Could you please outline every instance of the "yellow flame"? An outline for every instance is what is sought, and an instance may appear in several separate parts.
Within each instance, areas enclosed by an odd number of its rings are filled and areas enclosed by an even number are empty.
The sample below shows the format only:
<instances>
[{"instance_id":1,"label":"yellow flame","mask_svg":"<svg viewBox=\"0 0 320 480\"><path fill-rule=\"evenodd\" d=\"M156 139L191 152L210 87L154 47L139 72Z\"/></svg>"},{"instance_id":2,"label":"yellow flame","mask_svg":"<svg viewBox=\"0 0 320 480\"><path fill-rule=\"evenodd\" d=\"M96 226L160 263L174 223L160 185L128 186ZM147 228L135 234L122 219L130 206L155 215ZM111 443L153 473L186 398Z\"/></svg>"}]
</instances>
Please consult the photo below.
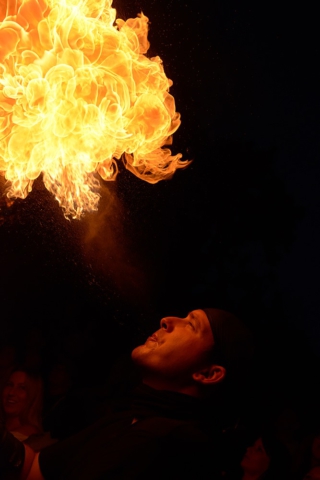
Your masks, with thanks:
<instances>
[{"instance_id":1,"label":"yellow flame","mask_svg":"<svg viewBox=\"0 0 320 480\"><path fill-rule=\"evenodd\" d=\"M67 217L80 218L83 212L96 210L99 202L99 182L97 173L105 180L114 180L118 172L117 161L122 158L127 168L143 180L152 183L171 177L176 169L185 167L189 162L181 160L181 154L171 155L171 149L161 147L172 144L172 135L180 125L180 115L176 112L174 99L168 92L173 82L166 77L160 57L148 58L148 18L142 13L136 18L126 20L116 19L116 11L112 6L112 0L7 0L6 10L0 8L0 171L10 183L6 194L11 198L25 198L31 190L33 182L42 172L44 185L59 201Z\"/></svg>"}]
</instances>

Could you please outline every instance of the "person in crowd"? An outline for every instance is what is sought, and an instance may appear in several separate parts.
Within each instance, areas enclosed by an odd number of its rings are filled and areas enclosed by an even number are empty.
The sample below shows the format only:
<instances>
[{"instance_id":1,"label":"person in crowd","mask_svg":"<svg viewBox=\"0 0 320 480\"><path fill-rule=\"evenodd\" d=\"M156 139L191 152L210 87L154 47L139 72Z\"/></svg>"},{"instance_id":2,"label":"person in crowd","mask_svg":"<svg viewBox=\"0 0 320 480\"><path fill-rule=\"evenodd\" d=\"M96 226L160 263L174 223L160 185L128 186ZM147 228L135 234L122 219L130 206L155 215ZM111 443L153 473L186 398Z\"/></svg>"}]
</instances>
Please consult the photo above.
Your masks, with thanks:
<instances>
[{"instance_id":1,"label":"person in crowd","mask_svg":"<svg viewBox=\"0 0 320 480\"><path fill-rule=\"evenodd\" d=\"M311 468L306 474L303 479L304 480L320 480L320 466L318 466Z\"/></svg>"},{"instance_id":2,"label":"person in crowd","mask_svg":"<svg viewBox=\"0 0 320 480\"><path fill-rule=\"evenodd\" d=\"M207 478L220 479L219 442L214 441L220 434L219 425L214 432L212 425L219 422L222 411L224 392L229 395L236 379L245 381L252 352L252 336L244 324L232 314L219 309L198 309L188 313L185 317L166 317L161 320L159 329L132 351L132 360L141 372L142 383L125 402L121 402L111 413L83 431L36 453L27 447L23 448L4 428L0 429L0 470L16 472L17 478L30 480L73 479L81 480L114 479L140 479Z\"/></svg>"},{"instance_id":3,"label":"person in crowd","mask_svg":"<svg viewBox=\"0 0 320 480\"><path fill-rule=\"evenodd\" d=\"M6 429L14 435L18 440L23 441L27 440L32 435L42 433L41 416L42 412L43 390L43 386L41 377L22 369L17 369L12 372L4 386L2 393L2 416Z\"/></svg>"},{"instance_id":4,"label":"person in crowd","mask_svg":"<svg viewBox=\"0 0 320 480\"><path fill-rule=\"evenodd\" d=\"M283 444L273 435L269 432L257 438L253 445L248 447L241 461L242 476L240 480L278 480L284 480L289 478L290 470L290 456Z\"/></svg>"},{"instance_id":5,"label":"person in crowd","mask_svg":"<svg viewBox=\"0 0 320 480\"><path fill-rule=\"evenodd\" d=\"M318 425L308 437L307 440L303 446L303 449L301 454L300 465L297 466L295 478L299 480L299 479L304 478L304 475L310 474L311 470L315 468L315 475L317 472L317 470L320 466L320 430Z\"/></svg>"},{"instance_id":6,"label":"person in crowd","mask_svg":"<svg viewBox=\"0 0 320 480\"><path fill-rule=\"evenodd\" d=\"M320 467L320 430L315 433L315 434L312 440L311 451L311 458L310 463L311 467Z\"/></svg>"}]
</instances>

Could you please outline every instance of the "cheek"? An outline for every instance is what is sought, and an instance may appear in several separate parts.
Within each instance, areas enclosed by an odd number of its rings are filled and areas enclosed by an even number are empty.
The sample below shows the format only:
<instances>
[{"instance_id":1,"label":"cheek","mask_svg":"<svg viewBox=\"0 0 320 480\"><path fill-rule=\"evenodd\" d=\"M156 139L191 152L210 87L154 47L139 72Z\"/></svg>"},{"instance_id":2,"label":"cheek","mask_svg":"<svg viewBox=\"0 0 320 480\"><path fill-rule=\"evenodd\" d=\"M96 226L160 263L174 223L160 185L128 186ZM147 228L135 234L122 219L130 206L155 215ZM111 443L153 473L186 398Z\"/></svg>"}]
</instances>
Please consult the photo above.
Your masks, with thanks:
<instances>
[{"instance_id":1,"label":"cheek","mask_svg":"<svg viewBox=\"0 0 320 480\"><path fill-rule=\"evenodd\" d=\"M192 335L188 335L183 338L179 338L177 339L177 343L180 347L181 352L183 352L186 356L188 355L193 357L196 358L203 354L204 350L205 352L206 347L203 343L199 338Z\"/></svg>"},{"instance_id":2,"label":"cheek","mask_svg":"<svg viewBox=\"0 0 320 480\"><path fill-rule=\"evenodd\" d=\"M21 401L22 400L28 401L27 400L28 396L27 393L28 392L24 392L20 394Z\"/></svg>"},{"instance_id":3,"label":"cheek","mask_svg":"<svg viewBox=\"0 0 320 480\"><path fill-rule=\"evenodd\" d=\"M264 471L268 469L270 462L269 458L263 455L264 456L261 456L259 460L259 464L262 470L263 469Z\"/></svg>"},{"instance_id":4,"label":"cheek","mask_svg":"<svg viewBox=\"0 0 320 480\"><path fill-rule=\"evenodd\" d=\"M27 392L23 391L20 391L17 396L20 404L21 406L21 408L25 408L27 406L28 402L28 397Z\"/></svg>"}]
</instances>

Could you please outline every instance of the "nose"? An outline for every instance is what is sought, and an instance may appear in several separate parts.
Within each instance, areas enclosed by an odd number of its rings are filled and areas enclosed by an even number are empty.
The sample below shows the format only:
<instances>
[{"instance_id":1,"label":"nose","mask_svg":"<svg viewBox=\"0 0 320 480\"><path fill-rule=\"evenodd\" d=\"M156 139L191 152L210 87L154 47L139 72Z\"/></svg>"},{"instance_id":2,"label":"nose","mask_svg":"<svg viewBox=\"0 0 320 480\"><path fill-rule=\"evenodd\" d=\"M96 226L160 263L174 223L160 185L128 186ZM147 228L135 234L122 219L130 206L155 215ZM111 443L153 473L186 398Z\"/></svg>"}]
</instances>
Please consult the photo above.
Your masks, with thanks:
<instances>
[{"instance_id":1,"label":"nose","mask_svg":"<svg viewBox=\"0 0 320 480\"><path fill-rule=\"evenodd\" d=\"M165 317L160 321L160 325L161 329L162 329L169 333L172 332L177 324L183 320L177 317Z\"/></svg>"},{"instance_id":2,"label":"nose","mask_svg":"<svg viewBox=\"0 0 320 480\"><path fill-rule=\"evenodd\" d=\"M160 325L161 329L167 331L169 333L173 328L172 323L169 317L167 317L162 319L161 318Z\"/></svg>"},{"instance_id":3,"label":"nose","mask_svg":"<svg viewBox=\"0 0 320 480\"><path fill-rule=\"evenodd\" d=\"M5 393L4 391L4 397L7 398L11 399L15 397L15 395L13 390L11 387L11 389L6 391Z\"/></svg>"}]
</instances>

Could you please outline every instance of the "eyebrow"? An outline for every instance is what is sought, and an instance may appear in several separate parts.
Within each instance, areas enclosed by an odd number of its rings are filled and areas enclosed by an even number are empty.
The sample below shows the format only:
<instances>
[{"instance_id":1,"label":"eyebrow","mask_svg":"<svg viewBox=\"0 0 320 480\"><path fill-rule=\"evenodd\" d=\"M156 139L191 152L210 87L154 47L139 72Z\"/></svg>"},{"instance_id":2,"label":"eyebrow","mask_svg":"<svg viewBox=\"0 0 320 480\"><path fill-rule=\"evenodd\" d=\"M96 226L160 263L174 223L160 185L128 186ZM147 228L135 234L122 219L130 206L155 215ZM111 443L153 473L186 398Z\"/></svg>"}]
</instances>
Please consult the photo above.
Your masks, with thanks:
<instances>
[{"instance_id":1,"label":"eyebrow","mask_svg":"<svg viewBox=\"0 0 320 480\"><path fill-rule=\"evenodd\" d=\"M201 325L198 318L191 312L190 311L188 315L190 316L190 317L196 324L197 329L201 329Z\"/></svg>"}]
</instances>

